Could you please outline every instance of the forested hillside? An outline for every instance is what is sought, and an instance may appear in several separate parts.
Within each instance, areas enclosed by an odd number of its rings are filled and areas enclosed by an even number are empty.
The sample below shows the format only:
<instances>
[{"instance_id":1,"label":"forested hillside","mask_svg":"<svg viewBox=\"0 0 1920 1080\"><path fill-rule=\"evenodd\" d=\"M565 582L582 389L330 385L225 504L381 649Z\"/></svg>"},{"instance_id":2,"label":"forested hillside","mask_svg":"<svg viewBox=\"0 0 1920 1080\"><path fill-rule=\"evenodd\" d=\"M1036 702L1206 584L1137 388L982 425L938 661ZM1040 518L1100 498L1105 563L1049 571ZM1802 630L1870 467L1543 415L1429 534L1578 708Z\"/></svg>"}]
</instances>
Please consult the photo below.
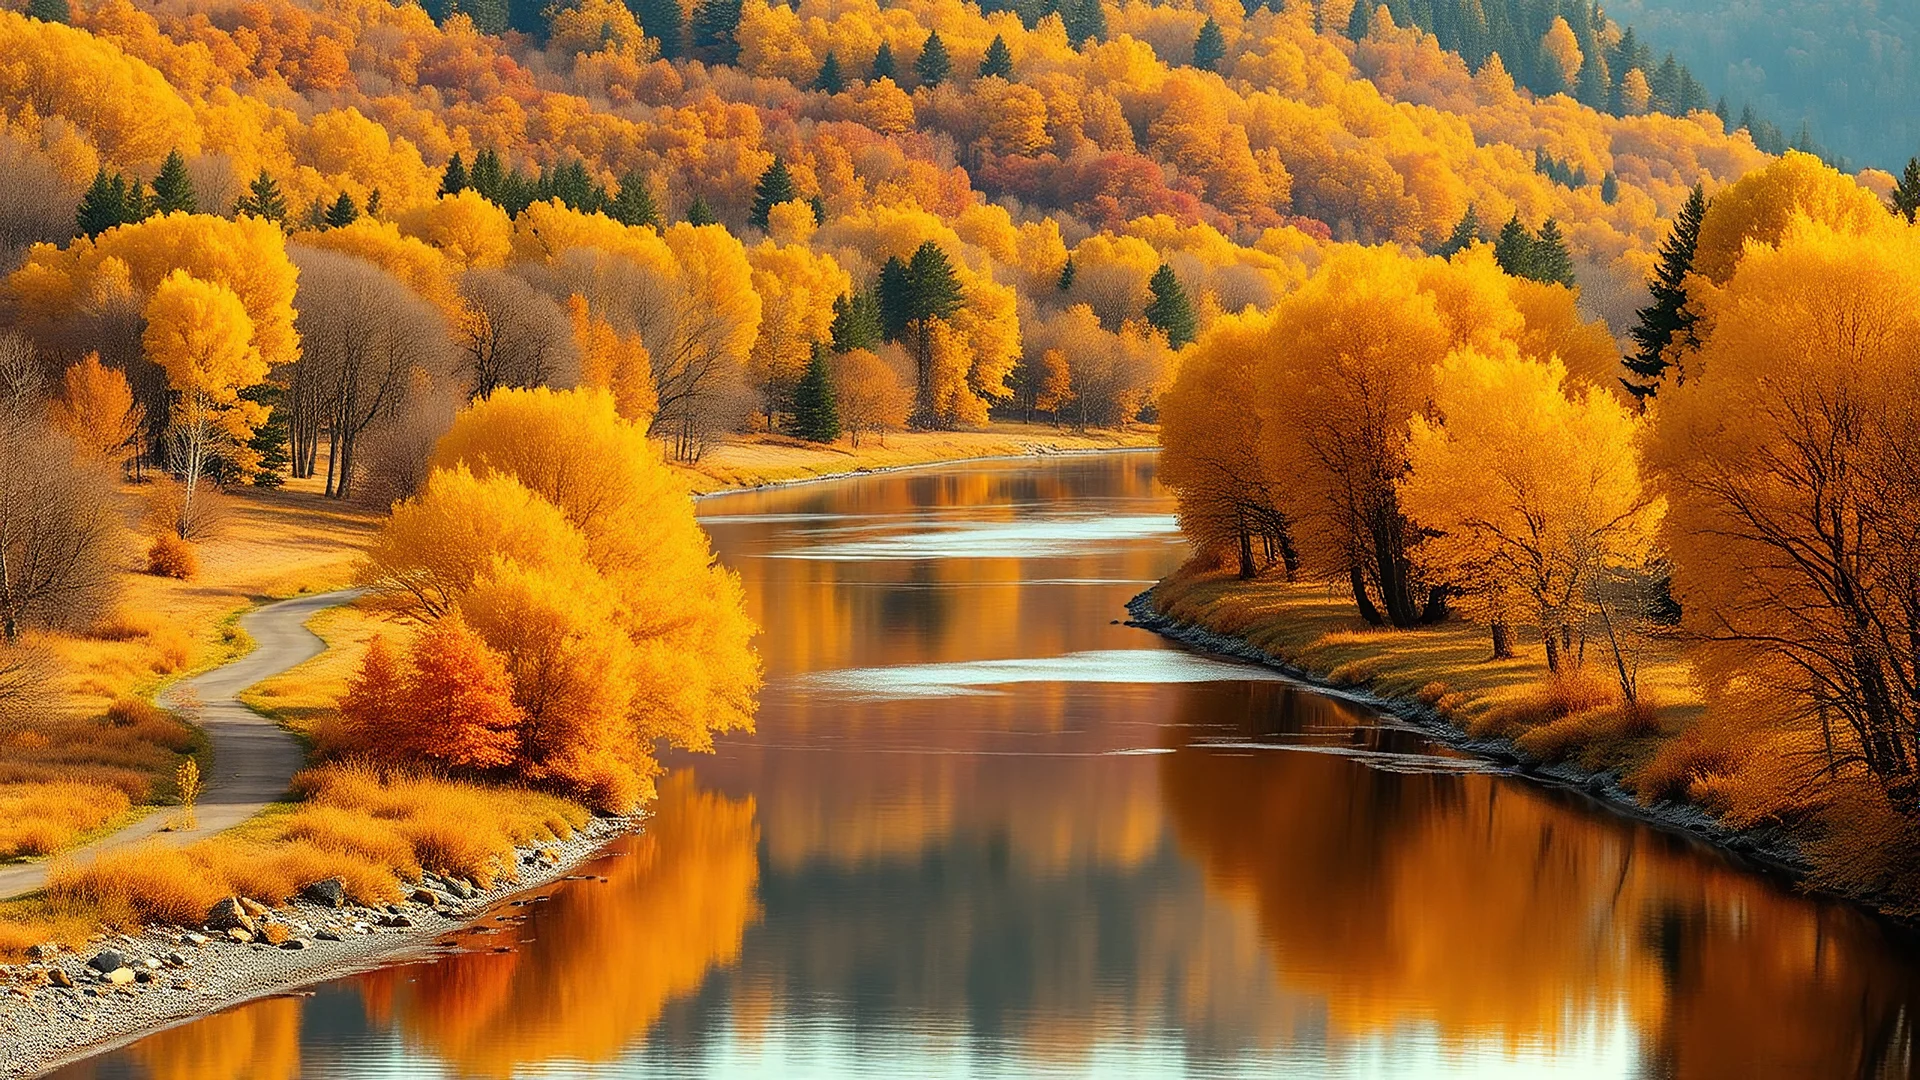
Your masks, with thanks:
<instances>
[{"instance_id":1,"label":"forested hillside","mask_svg":"<svg viewBox=\"0 0 1920 1080\"><path fill-rule=\"evenodd\" d=\"M1903 0L1621 0L1611 11L1617 17L1640 28L1647 41L1676 52L1709 84L1735 102L1748 101L1792 133L1804 119L1821 142L1857 164L1895 171L1920 149L1920 120L1911 106L1920 83L1920 8Z\"/></svg>"}]
</instances>

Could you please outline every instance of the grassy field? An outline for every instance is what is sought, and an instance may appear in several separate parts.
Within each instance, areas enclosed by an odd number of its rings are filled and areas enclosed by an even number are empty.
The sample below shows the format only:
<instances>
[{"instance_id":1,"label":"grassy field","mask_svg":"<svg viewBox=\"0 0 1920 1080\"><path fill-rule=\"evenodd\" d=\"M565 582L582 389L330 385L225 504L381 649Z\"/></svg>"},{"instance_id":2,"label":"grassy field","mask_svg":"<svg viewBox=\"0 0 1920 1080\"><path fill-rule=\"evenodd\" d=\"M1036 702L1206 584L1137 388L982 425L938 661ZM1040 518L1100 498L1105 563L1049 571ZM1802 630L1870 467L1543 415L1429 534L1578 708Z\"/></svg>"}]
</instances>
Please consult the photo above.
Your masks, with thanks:
<instances>
[{"instance_id":1,"label":"grassy field","mask_svg":"<svg viewBox=\"0 0 1920 1080\"><path fill-rule=\"evenodd\" d=\"M697 494L862 471L980 458L1157 446L1155 430L1141 427L1128 431L1075 431L1046 425L1000 422L978 430L890 433L883 439L867 437L857 449L846 440L824 445L778 435L738 435L707 453L694 465L677 467Z\"/></svg>"},{"instance_id":2,"label":"grassy field","mask_svg":"<svg viewBox=\"0 0 1920 1080\"><path fill-rule=\"evenodd\" d=\"M1155 592L1156 607L1168 616L1247 641L1283 662L1338 685L1364 686L1381 696L1422 701L1471 734L1504 736L1541 761L1573 760L1591 770L1613 770L1648 797L1681 794L1701 762L1677 760L1670 748L1698 724L1704 709L1687 664L1673 643L1655 640L1640 660L1638 708L1622 705L1605 642L1588 642L1585 664L1574 674L1550 678L1537 630L1515 627L1514 658L1495 661L1487 628L1461 620L1407 631L1370 627L1356 615L1350 593L1324 585L1270 579L1242 582L1230 572L1183 572L1163 582Z\"/></svg>"},{"instance_id":3,"label":"grassy field","mask_svg":"<svg viewBox=\"0 0 1920 1080\"><path fill-rule=\"evenodd\" d=\"M126 488L130 542L115 610L84 634L38 634L27 643L50 664L46 706L0 736L0 860L48 856L117 827L152 805L172 800L174 775L182 756L204 748L199 732L149 702L153 692L186 674L217 665L243 652L249 644L235 623L240 613L263 600L338 587L350 582L354 557L377 525L378 516L364 509L339 506L310 491L240 489L225 498L218 527L195 546L200 571L188 581L144 573L147 504L158 492L151 485Z\"/></svg>"}]
</instances>

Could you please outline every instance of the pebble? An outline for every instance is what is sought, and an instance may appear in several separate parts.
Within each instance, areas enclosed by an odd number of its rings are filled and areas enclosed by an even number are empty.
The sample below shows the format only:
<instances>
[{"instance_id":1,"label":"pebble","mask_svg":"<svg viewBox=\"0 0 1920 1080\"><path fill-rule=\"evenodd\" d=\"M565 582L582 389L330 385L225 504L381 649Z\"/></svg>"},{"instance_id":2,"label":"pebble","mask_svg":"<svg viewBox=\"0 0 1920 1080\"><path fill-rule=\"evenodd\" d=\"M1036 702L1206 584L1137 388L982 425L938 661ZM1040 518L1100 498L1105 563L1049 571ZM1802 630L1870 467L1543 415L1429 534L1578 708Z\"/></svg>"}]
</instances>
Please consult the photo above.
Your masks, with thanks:
<instances>
[{"instance_id":1,"label":"pebble","mask_svg":"<svg viewBox=\"0 0 1920 1080\"><path fill-rule=\"evenodd\" d=\"M88 967L98 972L107 973L127 966L127 960L120 952L113 950L103 950L87 962Z\"/></svg>"},{"instance_id":2,"label":"pebble","mask_svg":"<svg viewBox=\"0 0 1920 1080\"><path fill-rule=\"evenodd\" d=\"M288 951L300 951L308 948L308 944L304 939L298 938L293 938L279 944L279 948Z\"/></svg>"},{"instance_id":3,"label":"pebble","mask_svg":"<svg viewBox=\"0 0 1920 1080\"><path fill-rule=\"evenodd\" d=\"M241 928L236 927L227 931L228 938L236 943L245 944L254 942L254 935Z\"/></svg>"},{"instance_id":4,"label":"pebble","mask_svg":"<svg viewBox=\"0 0 1920 1080\"><path fill-rule=\"evenodd\" d=\"M136 976L133 969L125 967L104 974L104 980L115 986L122 986L132 983Z\"/></svg>"},{"instance_id":5,"label":"pebble","mask_svg":"<svg viewBox=\"0 0 1920 1080\"><path fill-rule=\"evenodd\" d=\"M50 970L48 974L49 981L53 986L63 988L70 988L74 986L72 978L65 970L56 967Z\"/></svg>"},{"instance_id":6,"label":"pebble","mask_svg":"<svg viewBox=\"0 0 1920 1080\"><path fill-rule=\"evenodd\" d=\"M343 940L342 936L336 931L331 928L323 928L315 933L315 938L319 940L333 942L338 942Z\"/></svg>"}]
</instances>

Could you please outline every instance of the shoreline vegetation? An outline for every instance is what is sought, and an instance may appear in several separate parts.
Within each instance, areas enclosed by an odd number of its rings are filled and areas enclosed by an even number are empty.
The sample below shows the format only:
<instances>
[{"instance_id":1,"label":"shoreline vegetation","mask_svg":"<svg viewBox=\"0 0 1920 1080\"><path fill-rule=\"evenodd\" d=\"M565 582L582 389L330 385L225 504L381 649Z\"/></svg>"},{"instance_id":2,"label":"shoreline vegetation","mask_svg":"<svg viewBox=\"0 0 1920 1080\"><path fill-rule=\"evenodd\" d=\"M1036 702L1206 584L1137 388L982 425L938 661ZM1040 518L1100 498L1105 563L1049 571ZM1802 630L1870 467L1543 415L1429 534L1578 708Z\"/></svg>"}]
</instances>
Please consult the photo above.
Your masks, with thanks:
<instances>
[{"instance_id":1,"label":"shoreline vegetation","mask_svg":"<svg viewBox=\"0 0 1920 1080\"><path fill-rule=\"evenodd\" d=\"M141 632L103 643L84 633L49 637L66 666L63 730L79 742L123 728L115 715L132 712L182 748L145 762L150 794L101 822L48 836L41 858L54 862L51 887L0 901L0 984L16 992L0 1000L0 1033L10 1022L37 1033L24 1068L43 1068L180 1019L325 977L421 945L446 927L377 928L377 939L345 946L312 939L315 919L275 897L296 897L312 879L339 879L354 904L404 904L437 872L498 898L535 886L497 868L528 866L527 857L552 849L560 859L537 864L541 881L563 873L641 818L598 816L580 799L520 786L494 786L354 762L314 764L295 781L298 798L180 851L140 843L75 860L68 853L146 815L182 813L171 779L189 757L204 775L211 764L197 727L152 701L174 682L244 656L250 643L235 630L241 615L268 601L355 585L359 560L378 537L384 514L323 500L300 481L281 489L238 489L218 501L224 521L194 545L199 565L192 580L127 571L123 610L142 610ZM1152 448L1152 430L1073 432L1037 424L995 423L982 430L896 433L858 448L743 435L713 450L707 473L675 466L676 479L698 496L957 462ZM242 702L294 734L323 759L339 738L341 703L376 640L409 634L400 616L374 596L321 611L306 623L326 644L318 655L241 691ZM230 894L261 906L317 951L293 954L300 962L282 972L275 949L264 967L249 945L226 946L225 979L211 982L167 958L182 933L199 932L207 907ZM132 942L164 961L166 971L125 988L82 965L93 953ZM368 814L398 826L368 832Z\"/></svg>"}]
</instances>

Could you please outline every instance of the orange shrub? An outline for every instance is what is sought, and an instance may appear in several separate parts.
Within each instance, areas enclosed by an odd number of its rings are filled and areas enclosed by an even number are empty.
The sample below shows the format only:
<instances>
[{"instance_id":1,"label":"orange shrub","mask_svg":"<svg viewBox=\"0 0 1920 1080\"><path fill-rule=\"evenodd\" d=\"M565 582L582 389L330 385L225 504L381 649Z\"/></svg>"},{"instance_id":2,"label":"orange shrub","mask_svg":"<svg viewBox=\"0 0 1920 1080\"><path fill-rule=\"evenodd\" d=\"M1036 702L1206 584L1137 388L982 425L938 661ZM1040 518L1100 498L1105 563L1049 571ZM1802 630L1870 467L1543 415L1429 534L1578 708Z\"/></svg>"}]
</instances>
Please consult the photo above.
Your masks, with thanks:
<instances>
[{"instance_id":1,"label":"orange shrub","mask_svg":"<svg viewBox=\"0 0 1920 1080\"><path fill-rule=\"evenodd\" d=\"M148 572L157 576L169 577L181 580L192 580L199 572L197 552L193 544L171 533L164 532L155 536L148 549Z\"/></svg>"}]
</instances>

